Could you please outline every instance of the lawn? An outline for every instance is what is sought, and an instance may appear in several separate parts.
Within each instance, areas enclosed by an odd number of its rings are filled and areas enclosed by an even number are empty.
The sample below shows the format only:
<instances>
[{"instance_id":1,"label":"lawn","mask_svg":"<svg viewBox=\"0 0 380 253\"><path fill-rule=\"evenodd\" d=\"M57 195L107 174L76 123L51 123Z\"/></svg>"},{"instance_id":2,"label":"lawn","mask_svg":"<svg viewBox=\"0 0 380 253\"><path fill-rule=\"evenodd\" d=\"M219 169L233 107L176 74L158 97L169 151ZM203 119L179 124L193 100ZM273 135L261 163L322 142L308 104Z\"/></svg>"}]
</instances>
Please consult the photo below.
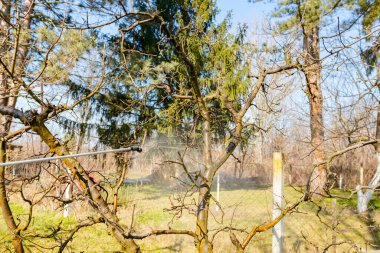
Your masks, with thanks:
<instances>
[{"instance_id":1,"label":"lawn","mask_svg":"<svg viewBox=\"0 0 380 253\"><path fill-rule=\"evenodd\" d=\"M362 216L355 213L354 208L355 202L351 200L338 199L335 210L331 199L325 199L317 204L309 203L303 203L296 212L285 217L285 252L322 252L332 241L335 233L337 246L335 252L352 252L365 251L377 247L379 234L376 229L376 224L380 224L380 212L376 210L380 206L377 200L371 203L375 209L370 215ZM170 200L182 192L171 187L157 186L126 186L121 189L119 214L122 224L127 225L131 224L131 215L134 208L134 229L136 233L143 233L153 229L164 229L168 227L182 229L193 229L195 222L194 216L185 211L179 219L173 219L173 214L164 210L170 206ZM270 187L258 187L242 184L232 184L225 188L221 187L220 200L224 215L221 211L217 211L215 203L211 205L210 230L214 231L230 225L249 231L252 226L263 224L271 219L272 200ZM28 239L26 243L29 252L57 252L48 248L54 244L56 240L62 240L68 234L64 232L59 232L50 239L36 239L32 236L38 234L47 235L60 224L62 230L71 228L76 225L76 221L92 215L97 216L87 207L78 205L73 208L70 218L63 218L61 212L40 207L36 208L32 223L26 235ZM107 229L105 225L100 224L80 230L66 248L66 252L117 252L120 248ZM194 252L194 244L190 236L168 235L146 238L138 242L144 252ZM271 252L271 230L255 235L246 252ZM215 252L232 252L233 248L227 232L221 232L216 235L214 239ZM0 251L2 252L11 247L5 228L5 224L0 220ZM285 199L290 205L302 195L290 186L285 188ZM27 207L19 204L12 204L13 213L23 221ZM332 227L334 215L336 219L337 225L334 233ZM245 233L237 233L241 241ZM330 247L327 252L334 252L334 247ZM37 248L36 244L45 248Z\"/></svg>"}]
</instances>

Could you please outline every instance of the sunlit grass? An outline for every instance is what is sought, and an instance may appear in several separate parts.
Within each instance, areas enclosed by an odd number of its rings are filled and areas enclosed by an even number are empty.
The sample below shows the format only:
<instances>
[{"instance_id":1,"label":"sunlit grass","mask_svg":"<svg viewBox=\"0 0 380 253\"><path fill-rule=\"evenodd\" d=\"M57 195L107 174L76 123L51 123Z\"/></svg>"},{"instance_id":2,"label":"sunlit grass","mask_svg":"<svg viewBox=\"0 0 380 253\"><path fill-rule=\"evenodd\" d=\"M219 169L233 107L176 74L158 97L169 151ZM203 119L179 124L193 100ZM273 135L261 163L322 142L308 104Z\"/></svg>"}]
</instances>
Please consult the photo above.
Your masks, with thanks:
<instances>
[{"instance_id":1,"label":"sunlit grass","mask_svg":"<svg viewBox=\"0 0 380 253\"><path fill-rule=\"evenodd\" d=\"M370 244L376 240L377 234L370 230L368 218L355 214L355 199L338 199L335 212L330 199L325 199L316 204L310 203L302 203L295 213L285 217L285 246L286 252L317 252L317 246L321 250L332 242L333 232L331 228L334 211L338 221L336 242L347 242L337 247L337 252L346 252L355 243L359 249L371 248ZM182 192L175 188L166 187L162 186L125 186L120 189L120 205L118 213L122 224L127 226L131 224L132 213L134 212L134 227L135 233L144 233L152 229L158 229L173 228L194 230L195 217L185 210L180 218L172 220L174 214L164 209L170 207L170 199ZM211 205L210 230L215 231L221 227L230 225L249 231L253 226L263 224L271 220L272 214L272 196L271 187L257 187L247 184L247 185L222 187L220 195L220 202L223 208L223 218L221 211L217 211L214 201ZM104 224L100 224L80 230L68 245L66 252L114 252L121 249ZM61 211L47 210L37 208L29 230L25 235L38 234L46 235L59 225L66 230L75 226L78 219L97 215L88 209L84 210L80 204L74 208L71 218L63 218ZM194 252L194 242L190 236L166 235L164 236L151 237L138 242L144 252ZM256 235L248 247L246 252L271 252L271 230ZM229 233L220 233L214 238L215 252L229 252L233 250L229 237ZM31 252L35 252L34 243L48 247L54 244L56 240L61 240L65 238L65 234L63 233L50 240L29 238L26 244ZM7 234L3 220L0 219L0 251L5 251L10 245L10 239ZM286 187L285 192L286 203L291 204L298 200L302 194L290 187ZM16 217L23 221L23 214L27 213L26 206L19 204L12 204L12 209ZM374 210L372 223L380 220L378 211ZM371 204L375 209L379 208L380 204L379 200L373 200ZM245 237L245 233L236 233L240 241ZM197 194L192 196L196 200ZM215 190L211 193L215 196ZM335 192L345 194L344 192Z\"/></svg>"}]
</instances>

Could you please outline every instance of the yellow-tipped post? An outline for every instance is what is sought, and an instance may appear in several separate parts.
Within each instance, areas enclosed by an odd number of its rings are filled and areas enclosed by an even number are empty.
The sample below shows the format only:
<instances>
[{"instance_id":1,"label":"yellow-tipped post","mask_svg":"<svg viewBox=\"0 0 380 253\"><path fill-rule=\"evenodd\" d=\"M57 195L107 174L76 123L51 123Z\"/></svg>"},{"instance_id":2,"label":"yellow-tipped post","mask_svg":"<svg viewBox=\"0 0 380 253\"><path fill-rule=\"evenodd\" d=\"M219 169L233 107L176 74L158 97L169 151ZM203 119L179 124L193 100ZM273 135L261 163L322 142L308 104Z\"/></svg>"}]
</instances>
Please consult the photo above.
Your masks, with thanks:
<instances>
[{"instance_id":1,"label":"yellow-tipped post","mask_svg":"<svg viewBox=\"0 0 380 253\"><path fill-rule=\"evenodd\" d=\"M279 152L275 152L273 155L273 219L275 219L281 215L282 210L284 207L284 184L283 161L283 155ZM284 221L282 220L273 227L272 252L275 253L283 253L284 229Z\"/></svg>"}]
</instances>

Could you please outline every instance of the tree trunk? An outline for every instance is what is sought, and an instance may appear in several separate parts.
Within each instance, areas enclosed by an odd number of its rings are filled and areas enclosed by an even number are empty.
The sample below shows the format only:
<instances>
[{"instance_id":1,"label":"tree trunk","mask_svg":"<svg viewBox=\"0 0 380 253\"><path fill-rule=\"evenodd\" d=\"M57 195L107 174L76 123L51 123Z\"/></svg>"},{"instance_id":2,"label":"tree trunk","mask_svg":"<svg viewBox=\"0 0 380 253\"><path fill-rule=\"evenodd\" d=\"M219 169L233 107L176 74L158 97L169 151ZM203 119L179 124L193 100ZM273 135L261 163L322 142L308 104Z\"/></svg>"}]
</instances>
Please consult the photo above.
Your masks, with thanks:
<instances>
[{"instance_id":1,"label":"tree trunk","mask_svg":"<svg viewBox=\"0 0 380 253\"><path fill-rule=\"evenodd\" d=\"M380 143L376 143L375 146L377 165L376 171L369 184L368 185L369 189L368 189L364 192L362 191L361 186L357 185L357 207L358 213L362 213L367 211L368 209L368 204L372 197L375 190L375 188L380 182ZM378 106L376 126L376 139L379 140L380 138L380 106ZM378 76L377 81L378 82L380 81L380 72L378 72ZM377 85L380 91L380 83L378 83L377 84Z\"/></svg>"},{"instance_id":2,"label":"tree trunk","mask_svg":"<svg viewBox=\"0 0 380 253\"><path fill-rule=\"evenodd\" d=\"M0 1L0 11L1 15L0 22L0 39L2 43L0 47L0 58L4 61L9 58L11 61L3 63L9 65L8 67L14 75L18 75L23 71L27 54L29 49L27 41L15 39L17 31L10 29L12 1ZM15 252L24 252L22 241L20 234L11 211L7 197L5 181L5 167L0 167L0 205L2 212L3 218L7 226L9 233L12 238L12 242ZM9 82L9 77L4 68L0 68L0 105L13 108L15 107L19 90L15 82ZM24 33L28 33L30 27L33 9L34 5L34 1L29 0L25 0L23 6L21 23L19 29L22 29ZM0 115L0 139L8 134L11 127L13 117L8 115ZM0 162L6 162L6 143L0 140ZM13 58L9 56L12 48L14 53ZM14 41L11 40L12 36L11 31L14 31L13 35Z\"/></svg>"},{"instance_id":3,"label":"tree trunk","mask_svg":"<svg viewBox=\"0 0 380 253\"><path fill-rule=\"evenodd\" d=\"M360 185L357 186L357 191L358 189L357 196L357 207L358 213L362 213L367 211L368 209L368 204L374 194L375 188L379 183L380 181L380 152L377 151L376 154L377 164L377 168L375 173L373 177L368 185L369 189L365 190L364 194L363 192Z\"/></svg>"},{"instance_id":4,"label":"tree trunk","mask_svg":"<svg viewBox=\"0 0 380 253\"><path fill-rule=\"evenodd\" d=\"M111 229L113 235L123 248L129 253L134 253L141 252L139 246L130 238L125 234L123 229L119 226L117 217L109 208L106 202L102 197L100 193L97 189L96 184L89 176L79 162L71 158L62 159L63 164L70 170L74 179L79 181L80 185L83 187L83 191L89 198L89 203L106 221L107 226ZM32 128L49 147L51 151L60 156L69 154L68 150L56 139L43 123L32 125Z\"/></svg>"},{"instance_id":5,"label":"tree trunk","mask_svg":"<svg viewBox=\"0 0 380 253\"><path fill-rule=\"evenodd\" d=\"M0 206L3 218L8 230L9 234L12 238L12 242L15 252L24 252L21 238L12 214L7 197L5 181L5 167L0 167ZM10 20L11 2L5 1L0 1L0 12L2 17L0 19L0 39L2 42L0 46L0 59L7 59L6 54L9 54L9 46L10 28L9 24ZM5 106L14 106L16 100L10 96L10 92L11 88L9 87L8 76L4 69L5 68L0 68L0 105ZM12 116L4 115L0 114L0 138L8 134L12 123ZM6 162L6 143L0 140L0 162Z\"/></svg>"},{"instance_id":6,"label":"tree trunk","mask_svg":"<svg viewBox=\"0 0 380 253\"><path fill-rule=\"evenodd\" d=\"M2 215L5 222L7 226L8 231L12 238L12 243L16 253L21 253L25 251L22 244L22 239L20 236L20 232L18 229L11 211L7 197L6 191L5 178L5 167L0 166L0 206L2 211ZM0 163L6 162L6 143L1 141L0 142Z\"/></svg>"},{"instance_id":7,"label":"tree trunk","mask_svg":"<svg viewBox=\"0 0 380 253\"><path fill-rule=\"evenodd\" d=\"M213 253L212 245L208 237L208 219L210 199L210 190L211 186L206 180L202 180L200 189L199 190L198 206L197 215L196 228L197 240L195 243L197 249L199 253Z\"/></svg>"},{"instance_id":8,"label":"tree trunk","mask_svg":"<svg viewBox=\"0 0 380 253\"><path fill-rule=\"evenodd\" d=\"M313 164L318 164L326 160L326 156L323 148L324 136L323 111L323 98L321 86L321 70L320 53L319 30L319 19L316 19L314 24L308 24L308 27L303 27L304 39L303 48L304 46L304 66L303 70L306 77L306 83L308 91L308 96L310 111L310 124L312 152L312 158ZM309 180L309 190L311 194L316 194L320 195L325 193L325 187L327 179L326 165L320 165L313 169L313 171Z\"/></svg>"}]
</instances>

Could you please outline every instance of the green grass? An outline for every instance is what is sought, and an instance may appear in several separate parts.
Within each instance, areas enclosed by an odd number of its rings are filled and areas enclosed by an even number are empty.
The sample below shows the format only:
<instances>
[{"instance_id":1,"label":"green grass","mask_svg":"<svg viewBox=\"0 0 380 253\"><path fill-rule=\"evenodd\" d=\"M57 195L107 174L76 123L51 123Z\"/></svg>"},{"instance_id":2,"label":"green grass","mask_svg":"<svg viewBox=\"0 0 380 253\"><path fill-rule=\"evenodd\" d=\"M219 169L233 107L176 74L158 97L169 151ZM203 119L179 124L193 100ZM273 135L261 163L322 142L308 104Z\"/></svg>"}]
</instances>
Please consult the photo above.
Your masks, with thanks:
<instances>
[{"instance_id":1,"label":"green grass","mask_svg":"<svg viewBox=\"0 0 380 253\"><path fill-rule=\"evenodd\" d=\"M351 192L343 192L345 191L340 192L339 190L334 190L332 193L336 195L342 196L344 198L338 198L337 203L339 205L344 208L356 209L357 203L357 199L356 194L354 197L350 198L349 199L350 193ZM372 210L373 211L380 209L380 203L379 196L380 198L380 193L376 192L375 192L372 197L368 204L368 208Z\"/></svg>"},{"instance_id":2,"label":"green grass","mask_svg":"<svg viewBox=\"0 0 380 253\"><path fill-rule=\"evenodd\" d=\"M165 212L162 210L151 210L146 212L142 212L136 216L136 223L140 225L144 225L159 226L163 223L167 221L171 217L169 213Z\"/></svg>"},{"instance_id":3,"label":"green grass","mask_svg":"<svg viewBox=\"0 0 380 253\"><path fill-rule=\"evenodd\" d=\"M169 227L177 229L187 229L194 230L195 220L194 216L185 211L179 219L172 220L173 214L163 210L170 207L170 200L180 192L167 187L159 186L128 186L120 189L120 199L119 216L122 224L128 226L131 222L131 215L134 209L134 228L136 233L144 233L152 229L164 229ZM240 189L237 185L221 189L220 198L224 214L215 211L216 203L211 203L210 230L214 231L222 227L231 225L249 231L253 226L263 224L271 220L272 196L271 187L259 187L251 190L251 185L241 185ZM285 217L285 246L286 252L317 252L316 247L320 251L332 242L333 231L331 227L333 214L332 199L324 199L316 205L312 203L302 203L295 213ZM371 221L366 217L358 215L354 212L356 199L354 198L349 200L338 199L335 214L338 220L337 235L337 242L350 242L337 246L337 252L356 252L351 248L354 243L360 248L372 248L371 243L377 243L378 233L370 229L380 222L380 215L378 210L380 203L375 197L371 204L374 209L371 214ZM115 252L121 249L103 223L98 225L80 230L69 244L65 252ZM36 208L34 217L28 232L23 235L41 234L45 235L49 233L60 224L63 229L69 229L76 225L77 219L96 215L88 207L76 206L72 213L72 217L63 219L60 211L46 210L40 206ZM144 252L194 252L194 244L190 236L170 235L151 237L138 242ZM270 230L255 236L248 247L246 252L270 252L272 236ZM29 237L26 243L29 252L37 252L34 243L47 248L55 244L55 240L62 240L68 235L63 232L48 240ZM215 252L233 252L228 233L219 233L214 239ZM10 247L10 239L7 234L3 220L0 219L0 253ZM23 220L27 209L15 199L11 206L15 216ZM290 205L302 195L288 186L285 190L285 199ZM235 233L241 241L245 237L245 233ZM56 252L56 250L40 249L44 252ZM196 199L197 195L195 193L192 197Z\"/></svg>"}]
</instances>

